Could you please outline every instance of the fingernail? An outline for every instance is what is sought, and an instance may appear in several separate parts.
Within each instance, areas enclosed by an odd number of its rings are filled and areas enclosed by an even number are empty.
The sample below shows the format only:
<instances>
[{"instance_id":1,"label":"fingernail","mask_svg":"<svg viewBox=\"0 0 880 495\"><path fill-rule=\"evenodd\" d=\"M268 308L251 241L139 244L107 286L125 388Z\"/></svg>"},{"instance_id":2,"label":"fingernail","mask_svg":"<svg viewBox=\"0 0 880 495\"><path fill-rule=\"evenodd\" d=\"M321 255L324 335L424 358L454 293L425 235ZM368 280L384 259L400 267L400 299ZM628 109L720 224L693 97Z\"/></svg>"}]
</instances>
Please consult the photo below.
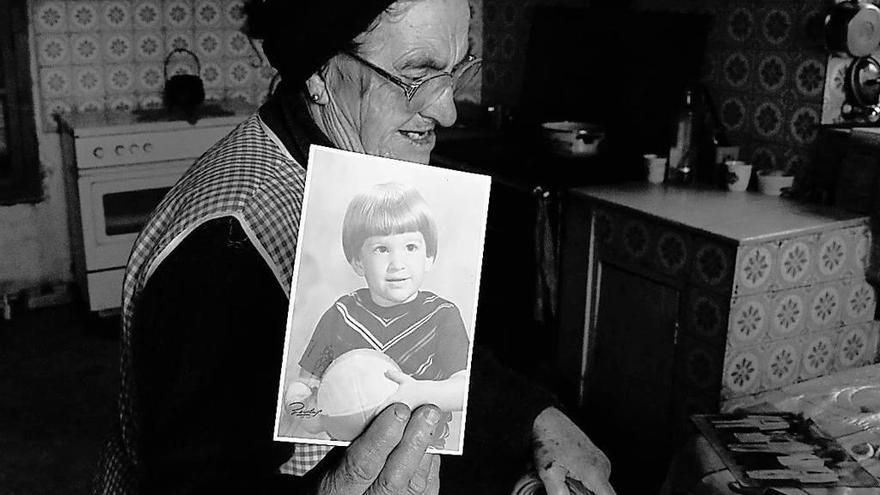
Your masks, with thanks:
<instances>
[{"instance_id":1,"label":"fingernail","mask_svg":"<svg viewBox=\"0 0 880 495\"><path fill-rule=\"evenodd\" d=\"M428 409L426 420L429 425L436 425L439 421L441 416L439 410L433 407Z\"/></svg>"},{"instance_id":2,"label":"fingernail","mask_svg":"<svg viewBox=\"0 0 880 495\"><path fill-rule=\"evenodd\" d=\"M397 403L393 405L394 410L393 411L397 418L403 421L407 420L409 417L409 408L403 404Z\"/></svg>"}]
</instances>

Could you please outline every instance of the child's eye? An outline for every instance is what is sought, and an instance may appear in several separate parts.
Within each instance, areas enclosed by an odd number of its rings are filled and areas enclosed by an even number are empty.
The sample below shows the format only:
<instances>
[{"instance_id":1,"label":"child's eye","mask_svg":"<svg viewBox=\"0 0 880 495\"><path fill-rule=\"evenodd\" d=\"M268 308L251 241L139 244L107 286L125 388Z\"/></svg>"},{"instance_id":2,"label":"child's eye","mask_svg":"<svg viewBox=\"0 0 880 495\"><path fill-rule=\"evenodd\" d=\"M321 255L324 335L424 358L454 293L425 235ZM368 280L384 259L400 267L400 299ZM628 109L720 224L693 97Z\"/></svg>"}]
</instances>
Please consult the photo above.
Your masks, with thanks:
<instances>
[{"instance_id":1,"label":"child's eye","mask_svg":"<svg viewBox=\"0 0 880 495\"><path fill-rule=\"evenodd\" d=\"M406 246L407 251L412 252L418 251L419 247L417 244L411 243Z\"/></svg>"},{"instance_id":2,"label":"child's eye","mask_svg":"<svg viewBox=\"0 0 880 495\"><path fill-rule=\"evenodd\" d=\"M378 254L384 254L388 252L388 248L385 246L377 246L374 248L374 252Z\"/></svg>"}]
</instances>

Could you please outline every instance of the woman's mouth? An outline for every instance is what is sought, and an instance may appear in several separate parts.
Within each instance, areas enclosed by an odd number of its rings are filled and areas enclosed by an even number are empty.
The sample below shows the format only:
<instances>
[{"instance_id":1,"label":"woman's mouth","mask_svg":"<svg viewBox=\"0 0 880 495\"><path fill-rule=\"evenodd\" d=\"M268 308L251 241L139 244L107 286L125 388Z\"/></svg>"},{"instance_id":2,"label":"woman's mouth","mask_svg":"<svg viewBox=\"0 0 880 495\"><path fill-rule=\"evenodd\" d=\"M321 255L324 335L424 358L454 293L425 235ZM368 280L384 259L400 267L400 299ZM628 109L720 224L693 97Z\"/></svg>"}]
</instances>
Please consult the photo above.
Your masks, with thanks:
<instances>
[{"instance_id":1,"label":"woman's mouth","mask_svg":"<svg viewBox=\"0 0 880 495\"><path fill-rule=\"evenodd\" d=\"M430 130L417 131L419 130L400 130L399 133L409 140L418 145L426 145L433 144L434 138L434 131L429 129Z\"/></svg>"}]
</instances>

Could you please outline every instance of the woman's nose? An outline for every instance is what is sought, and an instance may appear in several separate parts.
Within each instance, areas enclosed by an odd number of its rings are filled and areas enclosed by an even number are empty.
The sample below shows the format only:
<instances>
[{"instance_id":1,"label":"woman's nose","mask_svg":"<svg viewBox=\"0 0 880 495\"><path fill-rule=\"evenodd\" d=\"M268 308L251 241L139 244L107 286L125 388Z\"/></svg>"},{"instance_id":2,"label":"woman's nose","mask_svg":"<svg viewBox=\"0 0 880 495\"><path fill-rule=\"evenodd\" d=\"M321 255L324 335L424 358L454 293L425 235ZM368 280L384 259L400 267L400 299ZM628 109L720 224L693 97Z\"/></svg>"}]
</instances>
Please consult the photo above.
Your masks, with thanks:
<instances>
[{"instance_id":1,"label":"woman's nose","mask_svg":"<svg viewBox=\"0 0 880 495\"><path fill-rule=\"evenodd\" d=\"M457 118L457 111L455 105L453 94L452 87L447 87L437 99L420 112L423 117L430 118L436 122L441 126L445 127L449 127L453 125Z\"/></svg>"}]
</instances>

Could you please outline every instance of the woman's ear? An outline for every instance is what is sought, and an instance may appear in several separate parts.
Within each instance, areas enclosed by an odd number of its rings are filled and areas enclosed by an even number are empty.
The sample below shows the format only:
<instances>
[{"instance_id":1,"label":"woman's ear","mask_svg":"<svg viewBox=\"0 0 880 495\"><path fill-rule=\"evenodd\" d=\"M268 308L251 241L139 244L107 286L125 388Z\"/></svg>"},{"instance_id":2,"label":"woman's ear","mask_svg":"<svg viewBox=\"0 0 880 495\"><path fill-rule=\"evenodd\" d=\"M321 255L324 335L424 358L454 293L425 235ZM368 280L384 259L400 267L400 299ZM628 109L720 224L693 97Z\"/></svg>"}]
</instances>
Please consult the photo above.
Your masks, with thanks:
<instances>
[{"instance_id":1,"label":"woman's ear","mask_svg":"<svg viewBox=\"0 0 880 495\"><path fill-rule=\"evenodd\" d=\"M311 102L321 105L326 105L329 101L326 80L323 76L323 67L311 75L306 81L306 87L308 92L308 96Z\"/></svg>"}]
</instances>

